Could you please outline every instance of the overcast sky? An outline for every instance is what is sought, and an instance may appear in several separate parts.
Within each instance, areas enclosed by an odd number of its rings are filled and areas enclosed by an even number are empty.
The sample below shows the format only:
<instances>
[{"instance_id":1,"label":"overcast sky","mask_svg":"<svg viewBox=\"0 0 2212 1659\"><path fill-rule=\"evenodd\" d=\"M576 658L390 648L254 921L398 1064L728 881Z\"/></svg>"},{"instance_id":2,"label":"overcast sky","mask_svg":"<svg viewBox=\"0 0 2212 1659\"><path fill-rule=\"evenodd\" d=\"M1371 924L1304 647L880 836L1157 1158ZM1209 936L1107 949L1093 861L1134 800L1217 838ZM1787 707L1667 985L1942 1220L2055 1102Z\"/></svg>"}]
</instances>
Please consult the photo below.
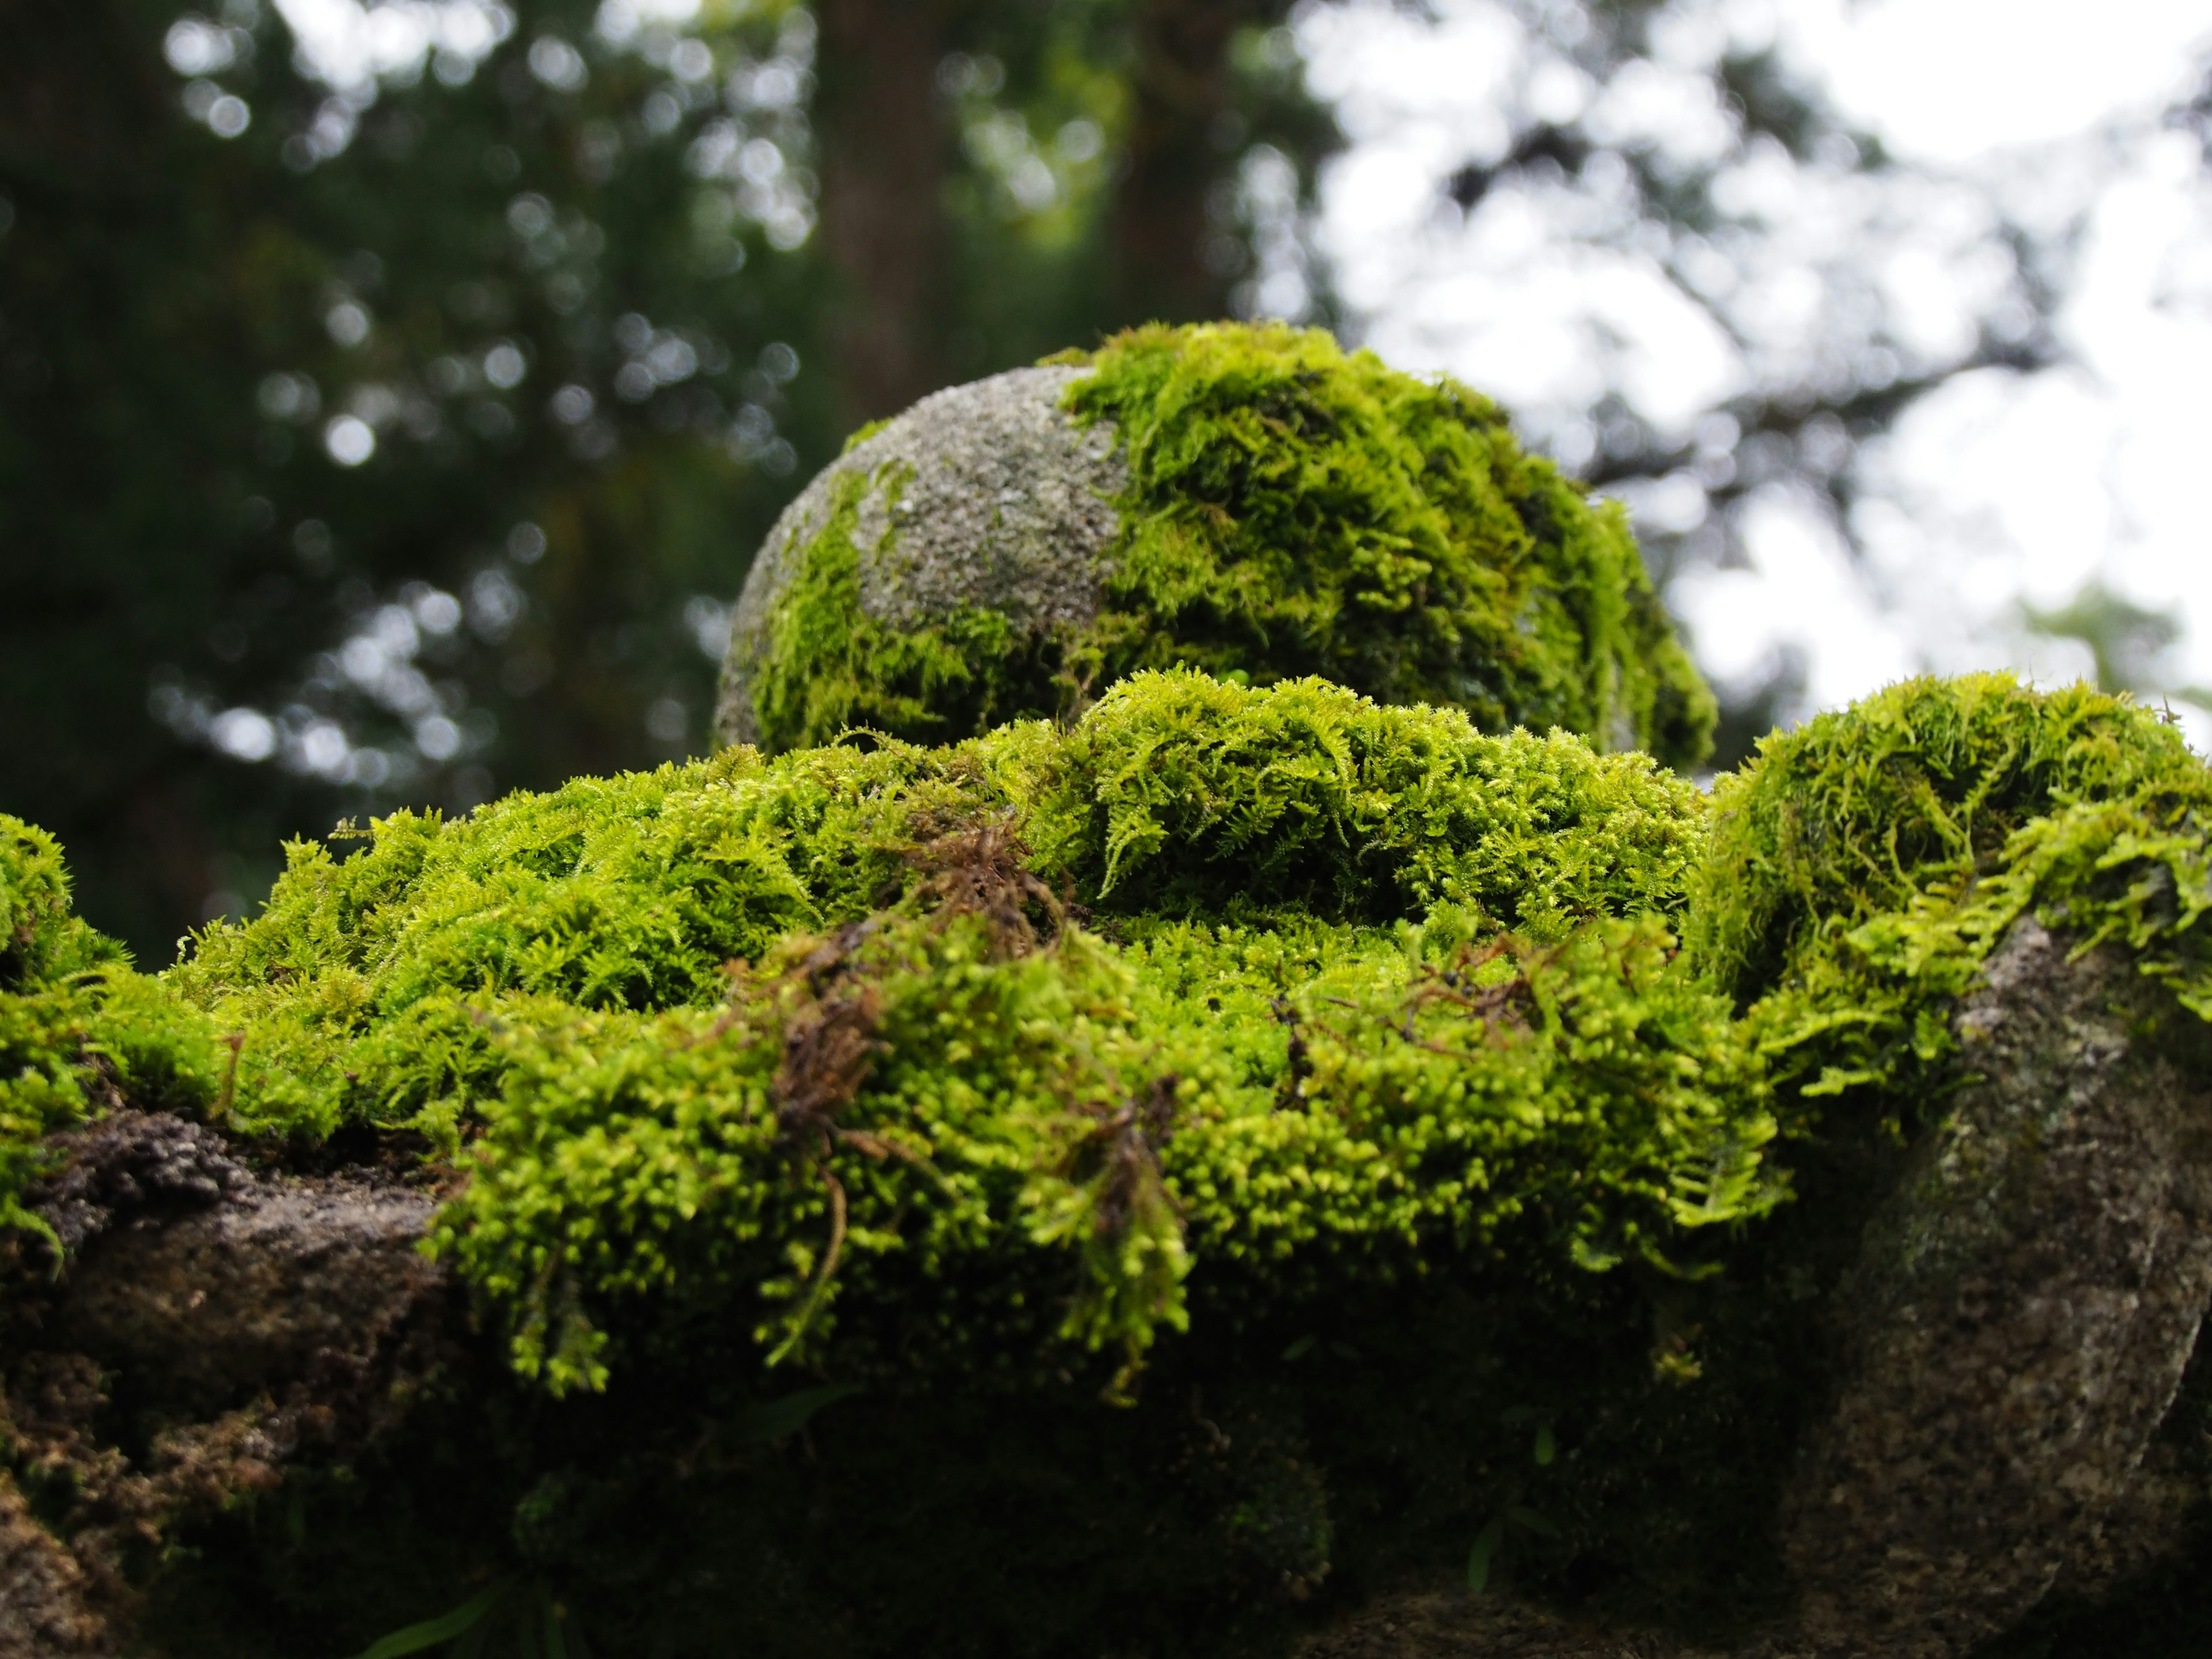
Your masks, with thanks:
<instances>
[{"instance_id":1,"label":"overcast sky","mask_svg":"<svg viewBox=\"0 0 2212 1659\"><path fill-rule=\"evenodd\" d=\"M1693 573L1674 595L1710 672L1749 678L1781 641L1806 650L1814 703L1832 707L1915 669L2018 665L2048 681L2082 672L2087 659L2032 640L2020 626L2021 602L2052 607L2097 574L2130 598L2176 612L2189 630L2170 665L2178 680L2212 685L2212 194L2193 138L2158 126L2157 111L2188 88L2212 36L2212 0L2123 0L2029 6L2008 0L1725 0L1677 6L1655 71L1639 81L1633 109L1601 111L1603 119L1647 122L1694 150L1713 112L1688 92L1722 46L1772 45L1923 176L1881 199L1772 179L1796 198L1766 203L1778 252L1749 283L1785 352L1791 314L1817 310L1818 271L1862 245L1903 325L1937 349L1989 295L1988 204L2051 228L2080 216L2087 228L2061 325L2069 363L2035 378L1969 375L1926 400L1863 466L1874 493L1858 523L1867 557L1856 563L1816 519L1776 502L1749 515L1750 568ZM1300 29L1315 89L1334 100L1356 143L1326 180L1323 243L1370 344L1402 368L1449 369L1515 407L1534 437L1571 454L1579 438L1561 426L1607 377L1662 424L1692 422L1748 372L1739 355L1633 248L1595 248L1528 205L1489 202L1468 222L1436 213L1435 179L1503 137L1497 108L1513 99L1560 118L1584 107L1571 76L1531 73L1518 28L1486 0L1437 0L1431 22L1376 0L1309 12ZM2212 716L2186 715L2200 748L2212 738Z\"/></svg>"}]
</instances>

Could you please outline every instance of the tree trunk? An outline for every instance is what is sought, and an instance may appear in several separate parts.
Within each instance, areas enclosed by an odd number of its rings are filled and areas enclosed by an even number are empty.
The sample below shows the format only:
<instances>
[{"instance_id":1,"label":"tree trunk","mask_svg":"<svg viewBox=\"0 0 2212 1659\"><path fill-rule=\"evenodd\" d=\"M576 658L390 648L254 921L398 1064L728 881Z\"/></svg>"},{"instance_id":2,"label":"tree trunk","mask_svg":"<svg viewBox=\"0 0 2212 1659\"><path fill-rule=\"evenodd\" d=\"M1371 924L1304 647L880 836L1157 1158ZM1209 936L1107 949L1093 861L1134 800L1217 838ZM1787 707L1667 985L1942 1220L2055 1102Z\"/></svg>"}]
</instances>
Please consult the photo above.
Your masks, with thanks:
<instances>
[{"instance_id":1,"label":"tree trunk","mask_svg":"<svg viewBox=\"0 0 2212 1659\"><path fill-rule=\"evenodd\" d=\"M812 115L821 159L821 232L836 282L830 331L845 422L850 426L896 413L942 384L946 369L937 319L949 313L942 301L947 234L941 198L951 143L934 87L935 70L949 46L945 7L936 0L824 0L817 10L821 29L820 85Z\"/></svg>"},{"instance_id":2,"label":"tree trunk","mask_svg":"<svg viewBox=\"0 0 2212 1659\"><path fill-rule=\"evenodd\" d=\"M1133 0L1129 24L1134 63L1133 118L1127 144L1126 173L1119 183L1112 211L1113 304L1123 323L1204 321L1225 314L1228 281L1208 267L1204 252L1212 225L1208 202L1224 170L1217 124L1233 109L1230 48L1237 29L1271 9L1254 0Z\"/></svg>"}]
</instances>

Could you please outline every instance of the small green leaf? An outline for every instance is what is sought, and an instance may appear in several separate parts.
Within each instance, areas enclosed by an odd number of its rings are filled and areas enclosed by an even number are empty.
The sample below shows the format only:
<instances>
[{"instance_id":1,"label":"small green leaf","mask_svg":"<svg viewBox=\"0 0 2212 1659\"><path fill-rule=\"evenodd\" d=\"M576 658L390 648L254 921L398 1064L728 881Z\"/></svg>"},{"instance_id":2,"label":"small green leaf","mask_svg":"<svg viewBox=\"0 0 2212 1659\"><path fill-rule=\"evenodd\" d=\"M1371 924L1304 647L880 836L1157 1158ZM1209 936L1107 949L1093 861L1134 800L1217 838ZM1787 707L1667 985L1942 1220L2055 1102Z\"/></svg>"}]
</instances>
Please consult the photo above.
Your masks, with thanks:
<instances>
[{"instance_id":1,"label":"small green leaf","mask_svg":"<svg viewBox=\"0 0 2212 1659\"><path fill-rule=\"evenodd\" d=\"M840 1400L862 1392L859 1384L842 1383L801 1390L754 1407L737 1419L737 1438L743 1443L754 1443L779 1439L797 1431L821 1410Z\"/></svg>"},{"instance_id":2,"label":"small green leaf","mask_svg":"<svg viewBox=\"0 0 2212 1659\"><path fill-rule=\"evenodd\" d=\"M1557 1446L1553 1431L1548 1425L1539 1425L1534 1437L1534 1462L1540 1467L1551 1465L1556 1456Z\"/></svg>"},{"instance_id":3,"label":"small green leaf","mask_svg":"<svg viewBox=\"0 0 2212 1659\"><path fill-rule=\"evenodd\" d=\"M359 1659L395 1659L451 1642L483 1621L506 1597L511 1586L502 1582L488 1589L441 1616L392 1632L379 1639L361 1656Z\"/></svg>"},{"instance_id":4,"label":"small green leaf","mask_svg":"<svg viewBox=\"0 0 2212 1659\"><path fill-rule=\"evenodd\" d=\"M1301 1358L1316 1346L1320 1340L1317 1334L1308 1334L1297 1339L1289 1345L1283 1352L1282 1358L1285 1362L1294 1362Z\"/></svg>"},{"instance_id":5,"label":"small green leaf","mask_svg":"<svg viewBox=\"0 0 2212 1659\"><path fill-rule=\"evenodd\" d=\"M1481 1595L1486 1588L1494 1557L1504 1537L1506 1519L1501 1516L1493 1518L1485 1526L1474 1541L1468 1559L1467 1581L1470 1594Z\"/></svg>"}]
</instances>

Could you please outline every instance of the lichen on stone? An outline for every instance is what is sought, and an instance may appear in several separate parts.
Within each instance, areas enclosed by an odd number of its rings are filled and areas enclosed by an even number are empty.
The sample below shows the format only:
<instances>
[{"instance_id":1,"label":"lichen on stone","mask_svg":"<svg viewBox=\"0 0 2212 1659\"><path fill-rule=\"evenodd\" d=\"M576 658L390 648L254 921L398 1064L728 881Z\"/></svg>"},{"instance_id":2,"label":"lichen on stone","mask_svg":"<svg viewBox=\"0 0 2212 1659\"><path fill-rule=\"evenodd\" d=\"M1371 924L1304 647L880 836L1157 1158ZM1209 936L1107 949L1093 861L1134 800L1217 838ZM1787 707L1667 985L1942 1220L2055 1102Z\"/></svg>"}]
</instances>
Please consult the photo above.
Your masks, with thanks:
<instances>
[{"instance_id":1,"label":"lichen on stone","mask_svg":"<svg viewBox=\"0 0 2212 1659\"><path fill-rule=\"evenodd\" d=\"M1019 716L1072 716L1129 672L1185 665L1261 685L1318 674L1385 702L1462 707L1486 732L1560 727L1608 750L1645 749L1676 766L1696 763L1709 749L1715 708L1652 590L1620 507L1594 502L1548 462L1522 451L1497 406L1446 377L1425 382L1338 347L1325 333L1268 324L1132 330L1099 348L933 397L853 447L780 520L749 576L733 631L720 724L726 738L782 749L828 741L849 725L922 741L957 738Z\"/></svg>"}]
</instances>

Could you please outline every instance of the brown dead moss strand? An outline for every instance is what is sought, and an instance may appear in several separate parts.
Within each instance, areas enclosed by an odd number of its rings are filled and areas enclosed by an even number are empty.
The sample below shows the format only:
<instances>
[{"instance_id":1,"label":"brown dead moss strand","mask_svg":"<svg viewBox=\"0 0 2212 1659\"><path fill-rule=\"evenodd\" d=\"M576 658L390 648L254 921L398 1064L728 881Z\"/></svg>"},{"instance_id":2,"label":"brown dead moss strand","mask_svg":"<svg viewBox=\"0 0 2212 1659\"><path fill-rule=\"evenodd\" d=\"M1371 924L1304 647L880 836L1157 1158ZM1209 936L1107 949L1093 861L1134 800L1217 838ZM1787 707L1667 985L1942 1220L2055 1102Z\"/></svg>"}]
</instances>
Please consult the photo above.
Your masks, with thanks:
<instances>
[{"instance_id":1,"label":"brown dead moss strand","mask_svg":"<svg viewBox=\"0 0 2212 1659\"><path fill-rule=\"evenodd\" d=\"M1011 808L943 830L906 854L907 861L923 877L916 896L942 922L970 915L980 918L988 931L995 960L1011 959L1055 941L1066 918L1066 902L1029 867L1031 849L1017 831L1015 811ZM1041 912L1048 926L1041 934L1031 911Z\"/></svg>"},{"instance_id":2,"label":"brown dead moss strand","mask_svg":"<svg viewBox=\"0 0 2212 1659\"><path fill-rule=\"evenodd\" d=\"M849 1199L833 1163L837 1147L848 1147L878 1161L896 1157L927 1171L927 1158L890 1136L860 1130L840 1121L863 1087L884 1045L878 1034L884 1015L884 974L912 967L884 937L889 916L879 915L848 925L808 950L771 988L782 1001L781 1060L770 1086L779 1146L821 1181L830 1206L830 1230L815 1275L769 1364L777 1364L797 1349L824 1301L842 1261L848 1226ZM921 878L908 901L936 932L971 916L982 924L991 961L1007 962L1057 940L1065 914L1062 902L1026 865L1030 849L1018 836L1010 811L948 823L927 815L920 825L927 838L903 849L902 857ZM1031 912L1041 912L1048 926L1042 934Z\"/></svg>"}]
</instances>

